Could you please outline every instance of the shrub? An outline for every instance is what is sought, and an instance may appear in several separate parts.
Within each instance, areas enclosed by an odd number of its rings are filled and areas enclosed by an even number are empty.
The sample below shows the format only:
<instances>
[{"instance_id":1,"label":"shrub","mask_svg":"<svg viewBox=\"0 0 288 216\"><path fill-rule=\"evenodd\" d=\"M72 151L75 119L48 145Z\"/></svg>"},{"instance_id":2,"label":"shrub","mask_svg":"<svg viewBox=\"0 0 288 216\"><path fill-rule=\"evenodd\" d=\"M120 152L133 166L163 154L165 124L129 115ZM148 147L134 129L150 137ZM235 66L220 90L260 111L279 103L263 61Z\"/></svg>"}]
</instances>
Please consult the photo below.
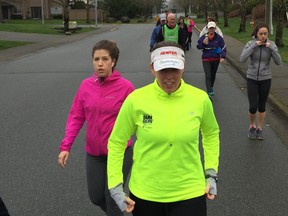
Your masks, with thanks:
<instances>
[{"instance_id":1,"label":"shrub","mask_svg":"<svg viewBox=\"0 0 288 216\"><path fill-rule=\"evenodd\" d=\"M130 23L130 18L128 16L124 16L122 17L121 18L121 22L124 23Z\"/></svg>"},{"instance_id":2,"label":"shrub","mask_svg":"<svg viewBox=\"0 0 288 216\"><path fill-rule=\"evenodd\" d=\"M15 20L18 19L23 19L23 18L22 14L12 14L11 17L11 19Z\"/></svg>"},{"instance_id":3,"label":"shrub","mask_svg":"<svg viewBox=\"0 0 288 216\"><path fill-rule=\"evenodd\" d=\"M107 17L106 20L107 23L113 23L117 22L117 19L112 17Z\"/></svg>"}]
</instances>

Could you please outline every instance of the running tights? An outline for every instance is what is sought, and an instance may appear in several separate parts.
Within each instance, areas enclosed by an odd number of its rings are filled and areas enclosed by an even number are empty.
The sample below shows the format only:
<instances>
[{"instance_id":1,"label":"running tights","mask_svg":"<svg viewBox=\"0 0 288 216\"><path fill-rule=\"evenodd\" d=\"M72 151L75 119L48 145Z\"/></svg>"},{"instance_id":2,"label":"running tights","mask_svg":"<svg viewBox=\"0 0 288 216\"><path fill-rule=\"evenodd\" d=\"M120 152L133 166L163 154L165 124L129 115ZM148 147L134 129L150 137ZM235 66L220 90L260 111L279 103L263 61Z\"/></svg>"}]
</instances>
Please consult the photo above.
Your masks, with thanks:
<instances>
[{"instance_id":1,"label":"running tights","mask_svg":"<svg viewBox=\"0 0 288 216\"><path fill-rule=\"evenodd\" d=\"M217 72L220 61L219 60L211 62L203 61L203 66L205 74L206 87L207 91L208 92L212 91L215 82L216 76L216 72Z\"/></svg>"},{"instance_id":2,"label":"running tights","mask_svg":"<svg viewBox=\"0 0 288 216\"><path fill-rule=\"evenodd\" d=\"M108 189L107 178L107 156L95 156L88 154L86 156L86 166L87 182L89 198L93 204L98 206L109 216L123 216L123 214L120 210L115 202L111 197ZM123 169L124 180L126 181L132 165L132 146L126 149L124 158ZM125 185L125 181L124 183L123 187Z\"/></svg>"},{"instance_id":3,"label":"running tights","mask_svg":"<svg viewBox=\"0 0 288 216\"><path fill-rule=\"evenodd\" d=\"M141 199L130 193L130 198L135 201L135 206L133 212L133 216L207 216L206 198L205 195L198 197L186 200L176 202L166 203L162 203L144 200Z\"/></svg>"},{"instance_id":4,"label":"running tights","mask_svg":"<svg viewBox=\"0 0 288 216\"><path fill-rule=\"evenodd\" d=\"M257 111L261 113L265 112L266 108L266 104L268 96L270 91L271 83L271 79L261 81L257 81L252 79L247 78L247 91L249 103L249 111L251 114L255 114Z\"/></svg>"}]
</instances>

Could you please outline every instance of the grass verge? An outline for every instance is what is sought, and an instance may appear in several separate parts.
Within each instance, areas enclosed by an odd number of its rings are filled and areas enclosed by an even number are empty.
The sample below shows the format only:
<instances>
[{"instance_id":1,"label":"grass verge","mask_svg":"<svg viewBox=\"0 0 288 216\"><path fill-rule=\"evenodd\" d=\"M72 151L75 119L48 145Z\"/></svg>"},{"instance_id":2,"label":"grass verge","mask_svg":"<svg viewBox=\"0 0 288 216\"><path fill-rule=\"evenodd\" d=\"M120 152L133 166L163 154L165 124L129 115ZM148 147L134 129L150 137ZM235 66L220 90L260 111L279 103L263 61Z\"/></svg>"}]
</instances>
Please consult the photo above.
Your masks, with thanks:
<instances>
[{"instance_id":1,"label":"grass verge","mask_svg":"<svg viewBox=\"0 0 288 216\"><path fill-rule=\"evenodd\" d=\"M45 20L43 25L41 20L10 20L4 23L0 23L0 31L19 32L30 33L51 34L63 35L64 34L63 27L63 21L61 20ZM87 27L77 28L77 30L72 34L76 34L90 31L95 30L95 28L91 27L90 28L88 24ZM81 21L77 21L77 25L78 24L84 23Z\"/></svg>"},{"instance_id":2,"label":"grass verge","mask_svg":"<svg viewBox=\"0 0 288 216\"><path fill-rule=\"evenodd\" d=\"M247 42L251 39L251 34L253 30L250 25L250 20L247 20L246 25L246 31L244 32L238 32L240 25L240 19L238 18L232 18L228 19L229 27L223 27L223 19L221 20L220 18L219 23L219 25L224 35L227 35L236 39L242 42L244 47ZM288 63L288 36L287 38L288 32L288 28L284 28L283 31L283 42L285 46L283 47L279 47L279 51L283 62ZM274 25L273 27L274 33L273 35L269 35L270 39L275 42L276 26ZM257 23L258 22L254 23L257 24Z\"/></svg>"},{"instance_id":3,"label":"grass verge","mask_svg":"<svg viewBox=\"0 0 288 216\"><path fill-rule=\"evenodd\" d=\"M12 41L0 40L0 50L2 50L11 48L15 47L22 46L29 44L31 44L31 42L26 42Z\"/></svg>"}]
</instances>

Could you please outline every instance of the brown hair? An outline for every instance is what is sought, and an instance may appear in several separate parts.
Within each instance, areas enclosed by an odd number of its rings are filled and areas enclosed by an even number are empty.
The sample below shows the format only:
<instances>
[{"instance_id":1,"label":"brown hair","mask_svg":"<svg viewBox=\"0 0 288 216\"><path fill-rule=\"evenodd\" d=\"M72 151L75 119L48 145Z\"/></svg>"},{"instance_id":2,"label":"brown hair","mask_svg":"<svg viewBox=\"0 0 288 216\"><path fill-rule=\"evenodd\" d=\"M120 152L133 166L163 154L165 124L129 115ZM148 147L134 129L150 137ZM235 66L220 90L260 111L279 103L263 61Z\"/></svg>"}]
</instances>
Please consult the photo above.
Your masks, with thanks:
<instances>
[{"instance_id":1,"label":"brown hair","mask_svg":"<svg viewBox=\"0 0 288 216\"><path fill-rule=\"evenodd\" d=\"M182 47L177 43L173 41L162 41L158 43L157 43L153 49L153 51L156 49L163 47L170 46L174 46L182 49Z\"/></svg>"},{"instance_id":2,"label":"brown hair","mask_svg":"<svg viewBox=\"0 0 288 216\"><path fill-rule=\"evenodd\" d=\"M216 23L217 25L216 19L213 17L208 17L206 23L207 21L207 25L209 21L210 23L212 21Z\"/></svg>"},{"instance_id":3,"label":"brown hair","mask_svg":"<svg viewBox=\"0 0 288 216\"><path fill-rule=\"evenodd\" d=\"M251 36L257 36L257 34L260 28L267 28L267 29L269 33L269 26L265 23L261 23L257 24L253 30L253 33L252 31Z\"/></svg>"},{"instance_id":4,"label":"brown hair","mask_svg":"<svg viewBox=\"0 0 288 216\"><path fill-rule=\"evenodd\" d=\"M97 42L92 49L92 59L94 56L94 54L96 50L98 50L103 49L108 51L111 58L115 63L114 64L113 69L114 69L118 60L120 51L119 50L117 46L116 42L107 40L102 40L98 42Z\"/></svg>"}]
</instances>

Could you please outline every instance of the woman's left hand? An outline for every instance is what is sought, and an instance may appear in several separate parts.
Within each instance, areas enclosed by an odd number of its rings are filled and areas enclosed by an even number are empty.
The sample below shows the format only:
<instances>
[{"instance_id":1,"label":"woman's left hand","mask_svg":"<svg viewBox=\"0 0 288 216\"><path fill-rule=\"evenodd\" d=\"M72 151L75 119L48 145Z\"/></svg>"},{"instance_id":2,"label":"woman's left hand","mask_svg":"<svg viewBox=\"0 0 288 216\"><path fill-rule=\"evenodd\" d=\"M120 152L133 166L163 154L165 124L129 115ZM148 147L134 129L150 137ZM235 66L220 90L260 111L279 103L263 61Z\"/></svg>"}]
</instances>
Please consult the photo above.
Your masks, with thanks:
<instances>
[{"instance_id":1,"label":"woman's left hand","mask_svg":"<svg viewBox=\"0 0 288 216\"><path fill-rule=\"evenodd\" d=\"M224 63L225 61L225 59L224 58L220 58L220 63Z\"/></svg>"},{"instance_id":2,"label":"woman's left hand","mask_svg":"<svg viewBox=\"0 0 288 216\"><path fill-rule=\"evenodd\" d=\"M214 200L216 196L215 194L211 194L209 193L210 189L210 185L208 184L207 183L205 194L206 192L206 195L207 199L212 200Z\"/></svg>"}]
</instances>

